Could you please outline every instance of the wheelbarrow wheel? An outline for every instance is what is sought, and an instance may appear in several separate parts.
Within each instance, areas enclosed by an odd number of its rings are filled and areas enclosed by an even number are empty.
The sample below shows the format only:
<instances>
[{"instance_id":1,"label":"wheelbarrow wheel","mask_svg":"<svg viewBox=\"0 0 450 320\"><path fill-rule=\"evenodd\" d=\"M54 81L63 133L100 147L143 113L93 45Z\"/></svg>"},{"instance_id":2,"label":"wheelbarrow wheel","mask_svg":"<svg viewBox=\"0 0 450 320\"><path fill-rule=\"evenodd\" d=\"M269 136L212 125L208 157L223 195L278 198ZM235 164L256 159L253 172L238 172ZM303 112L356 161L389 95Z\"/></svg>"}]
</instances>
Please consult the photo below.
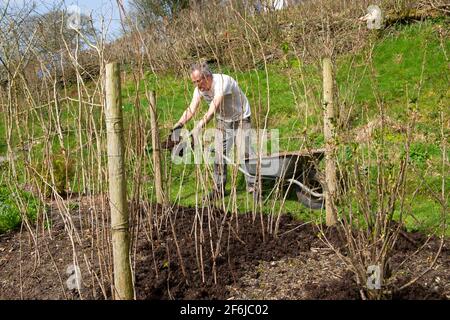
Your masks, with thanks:
<instances>
[{"instance_id":1,"label":"wheelbarrow wheel","mask_svg":"<svg viewBox=\"0 0 450 320\"><path fill-rule=\"evenodd\" d=\"M325 204L324 198L314 196L309 193L301 188L297 184L295 190L297 195L298 201L308 208L310 209L317 210L324 208ZM316 174L315 170L311 170L307 175L306 181L304 182L307 187L317 193L322 194L323 190L322 186L318 179L316 178Z\"/></svg>"}]
</instances>

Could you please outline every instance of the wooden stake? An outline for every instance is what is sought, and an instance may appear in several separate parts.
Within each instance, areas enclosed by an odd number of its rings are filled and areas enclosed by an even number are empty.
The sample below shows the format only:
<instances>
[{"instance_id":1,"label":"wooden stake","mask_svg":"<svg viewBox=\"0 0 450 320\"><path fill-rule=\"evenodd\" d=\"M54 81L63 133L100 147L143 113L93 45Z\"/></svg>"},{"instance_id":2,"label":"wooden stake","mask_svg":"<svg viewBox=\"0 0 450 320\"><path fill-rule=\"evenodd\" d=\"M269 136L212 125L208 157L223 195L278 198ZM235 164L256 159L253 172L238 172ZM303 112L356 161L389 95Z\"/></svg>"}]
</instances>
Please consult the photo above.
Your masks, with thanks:
<instances>
[{"instance_id":1,"label":"wooden stake","mask_svg":"<svg viewBox=\"0 0 450 320\"><path fill-rule=\"evenodd\" d=\"M111 214L111 225L113 256L114 286L113 298L117 300L130 300L134 298L129 251L130 242L128 208L126 197L126 182L124 160L124 148L123 125L121 95L120 76L120 68L118 63L111 63L106 65L106 115L107 137L108 162L109 180L109 198Z\"/></svg>"},{"instance_id":2,"label":"wooden stake","mask_svg":"<svg viewBox=\"0 0 450 320\"><path fill-rule=\"evenodd\" d=\"M157 203L161 205L165 205L165 199L163 191L163 184L161 164L160 145L159 132L157 119L156 104L156 95L154 91L150 92L149 102L150 116L151 126L152 146L153 152L152 152L154 167L155 183L156 195Z\"/></svg>"},{"instance_id":3,"label":"wooden stake","mask_svg":"<svg viewBox=\"0 0 450 320\"><path fill-rule=\"evenodd\" d=\"M333 84L332 63L330 58L325 58L323 61L323 84L324 106L325 110L324 115L324 122L325 154L326 167L325 172L326 177L325 194L326 216L326 225L331 226L336 224L337 220L334 204L334 202L336 191L336 166L334 156L335 158L335 130L334 126L335 120L335 114L333 100Z\"/></svg>"}]
</instances>

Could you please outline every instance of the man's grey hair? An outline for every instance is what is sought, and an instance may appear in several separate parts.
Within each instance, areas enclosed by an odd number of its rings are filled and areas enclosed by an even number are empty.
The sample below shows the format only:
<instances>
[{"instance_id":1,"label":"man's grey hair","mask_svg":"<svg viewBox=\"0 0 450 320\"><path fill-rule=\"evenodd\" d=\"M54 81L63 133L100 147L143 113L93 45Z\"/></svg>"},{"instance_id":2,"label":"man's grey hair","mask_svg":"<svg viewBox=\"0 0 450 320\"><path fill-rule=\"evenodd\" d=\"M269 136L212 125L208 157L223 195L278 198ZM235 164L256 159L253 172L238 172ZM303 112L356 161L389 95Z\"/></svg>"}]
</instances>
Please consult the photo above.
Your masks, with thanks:
<instances>
[{"instance_id":1,"label":"man's grey hair","mask_svg":"<svg viewBox=\"0 0 450 320\"><path fill-rule=\"evenodd\" d=\"M194 63L191 67L191 74L195 71L199 71L202 76L208 77L212 76L212 73L207 63L205 62L202 62L198 63Z\"/></svg>"}]
</instances>

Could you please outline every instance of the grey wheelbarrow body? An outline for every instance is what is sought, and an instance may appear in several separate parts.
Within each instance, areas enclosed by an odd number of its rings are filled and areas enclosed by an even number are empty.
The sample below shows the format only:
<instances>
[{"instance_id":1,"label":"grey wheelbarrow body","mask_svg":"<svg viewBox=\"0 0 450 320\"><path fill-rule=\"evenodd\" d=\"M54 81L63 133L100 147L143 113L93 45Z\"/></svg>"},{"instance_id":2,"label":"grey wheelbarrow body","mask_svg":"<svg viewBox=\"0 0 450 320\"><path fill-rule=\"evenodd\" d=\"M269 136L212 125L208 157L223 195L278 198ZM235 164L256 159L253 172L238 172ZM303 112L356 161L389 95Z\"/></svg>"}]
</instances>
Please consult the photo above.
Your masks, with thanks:
<instances>
[{"instance_id":1,"label":"grey wheelbarrow body","mask_svg":"<svg viewBox=\"0 0 450 320\"><path fill-rule=\"evenodd\" d=\"M322 186L318 178L317 165L319 161L324 157L325 149L316 149L303 152L287 152L266 156L250 158L245 159L243 165L241 165L242 172L255 177L258 176L258 168L260 168L260 173L261 179L267 179L280 181L285 184L294 185L298 200L307 207L313 209L320 209L324 207L324 196Z\"/></svg>"}]
</instances>

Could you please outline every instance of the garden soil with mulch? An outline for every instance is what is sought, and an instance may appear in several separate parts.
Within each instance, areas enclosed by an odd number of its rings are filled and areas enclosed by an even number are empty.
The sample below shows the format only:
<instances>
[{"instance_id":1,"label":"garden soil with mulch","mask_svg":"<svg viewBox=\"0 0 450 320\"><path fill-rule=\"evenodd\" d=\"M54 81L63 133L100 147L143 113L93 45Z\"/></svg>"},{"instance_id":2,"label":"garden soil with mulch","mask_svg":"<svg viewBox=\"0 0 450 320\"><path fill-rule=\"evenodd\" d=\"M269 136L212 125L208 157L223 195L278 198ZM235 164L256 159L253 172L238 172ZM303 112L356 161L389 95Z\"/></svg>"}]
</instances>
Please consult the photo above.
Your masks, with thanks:
<instances>
[{"instance_id":1,"label":"garden soil with mulch","mask_svg":"<svg viewBox=\"0 0 450 320\"><path fill-rule=\"evenodd\" d=\"M318 237L319 231L313 224L295 220L289 215L282 215L277 238L267 232L268 217L263 217L263 228L260 215L241 214L236 222L236 215L228 214L224 221L223 212L217 209L174 208L170 218L162 223L159 236L150 231L146 210L141 208L132 216L133 246L132 255L137 299L360 299L360 294L352 275L335 253ZM70 216L60 215L54 208L49 214L53 222L51 230L34 232L38 235L36 242L25 230L0 235L0 299L99 299L110 298L111 251L108 213L93 214L89 204L80 202L77 210L72 210ZM418 254L413 254L419 246L425 242L426 237L416 233L409 233L407 237L399 237L392 260L393 271L405 258L409 259L394 276L394 282L399 287L427 268L438 245L438 240L432 240ZM450 249L447 241L433 269L415 284L400 292L392 292L390 297L394 299L450 299ZM66 282L70 274L66 274L67 266L76 258L83 278L81 291L68 290ZM342 246L335 229L327 229L326 233L334 245ZM214 265L211 252L215 251L223 224L220 248ZM204 230L204 239L200 240L200 227ZM202 216L203 224L198 223Z\"/></svg>"}]
</instances>

